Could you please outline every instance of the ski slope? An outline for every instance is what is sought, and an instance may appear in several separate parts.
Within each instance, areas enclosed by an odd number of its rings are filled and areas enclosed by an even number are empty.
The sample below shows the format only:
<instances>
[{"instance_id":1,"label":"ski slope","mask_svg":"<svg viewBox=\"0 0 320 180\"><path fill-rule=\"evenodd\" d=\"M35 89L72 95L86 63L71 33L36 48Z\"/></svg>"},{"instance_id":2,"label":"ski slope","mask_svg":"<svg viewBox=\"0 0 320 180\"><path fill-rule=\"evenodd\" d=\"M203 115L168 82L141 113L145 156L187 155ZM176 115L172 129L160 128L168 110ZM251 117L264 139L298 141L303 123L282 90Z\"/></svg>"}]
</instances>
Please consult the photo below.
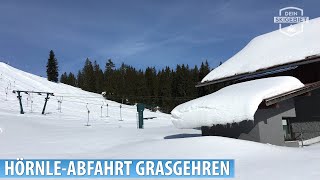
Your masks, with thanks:
<instances>
[{"instance_id":1,"label":"ski slope","mask_svg":"<svg viewBox=\"0 0 320 180\"><path fill-rule=\"evenodd\" d=\"M19 114L20 110L19 106L19 102L17 98L17 94L12 93L13 90L37 91L54 93L55 96L49 98L46 110L46 118L57 117L62 117L65 119L74 119L83 120L83 122L87 122L87 110L86 106L88 106L90 113L90 120L94 121L97 120L104 120L113 119L130 121L132 123L136 126L136 106L121 105L121 104L104 99L101 94L92 93L84 91L79 88L74 87L60 83L54 83L49 81L45 78L21 71L6 64L0 62L0 88L2 92L0 100L5 102L0 104L0 113ZM23 116L32 116L41 114L46 94L26 94L22 93L22 101L25 113L27 114ZM161 125L167 125L171 123L165 119L167 119L168 115L161 113L156 113L145 110L145 117L157 117L159 122L156 124ZM62 101L61 106L61 114L58 108L58 101ZM121 106L121 115L120 112L120 104ZM8 94L6 100L6 93ZM102 114L101 111L101 106L102 108Z\"/></svg>"},{"instance_id":2,"label":"ski slope","mask_svg":"<svg viewBox=\"0 0 320 180\"><path fill-rule=\"evenodd\" d=\"M320 145L316 144L302 148L290 148L221 137L200 137L200 130L190 129L178 129L173 126L169 115L158 112L145 112L145 117L157 117L145 121L145 129L140 130L136 129L136 106L124 106L122 113L123 121L120 121L118 103L104 100L99 94L90 93L74 87L49 82L45 79L19 70L0 62L0 158L60 158L86 158L105 159L144 158L163 159L167 158L194 159L208 158L213 159L235 159L235 167L236 179L242 180L299 179L317 180L320 176L319 166L320 160ZM32 96L33 108L31 113L30 102L27 101L27 94L22 94L26 114L20 115L18 101L15 94L11 93L13 89L41 91L49 91L54 93L58 96L64 96L61 114L57 109L58 104L55 96L49 100L46 115L40 115L44 101L44 96L36 95ZM102 101L109 104L109 117L106 117L106 110L104 107L102 118L100 113ZM87 120L86 103L89 103L90 115L90 126L85 126ZM6 102L5 90L11 82L11 86Z\"/></svg>"}]
</instances>

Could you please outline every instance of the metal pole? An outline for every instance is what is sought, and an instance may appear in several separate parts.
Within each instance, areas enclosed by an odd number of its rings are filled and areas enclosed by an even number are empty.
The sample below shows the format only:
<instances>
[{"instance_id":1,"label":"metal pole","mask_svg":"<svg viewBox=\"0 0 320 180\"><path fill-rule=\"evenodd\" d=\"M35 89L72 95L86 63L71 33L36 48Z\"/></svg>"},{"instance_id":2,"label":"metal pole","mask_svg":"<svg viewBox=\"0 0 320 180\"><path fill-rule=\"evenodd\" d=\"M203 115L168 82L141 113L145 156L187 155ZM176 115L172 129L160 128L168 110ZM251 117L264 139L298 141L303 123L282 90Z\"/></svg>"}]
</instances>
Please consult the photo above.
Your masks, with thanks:
<instances>
[{"instance_id":1,"label":"metal pole","mask_svg":"<svg viewBox=\"0 0 320 180\"><path fill-rule=\"evenodd\" d=\"M143 111L139 111L138 113L139 119L139 129L143 129Z\"/></svg>"},{"instance_id":2,"label":"metal pole","mask_svg":"<svg viewBox=\"0 0 320 180\"><path fill-rule=\"evenodd\" d=\"M33 112L32 105L33 105L33 101L32 98L30 98L30 112ZM31 96L30 96L31 97Z\"/></svg>"},{"instance_id":3,"label":"metal pole","mask_svg":"<svg viewBox=\"0 0 320 180\"><path fill-rule=\"evenodd\" d=\"M49 93L47 93L47 95L45 99L45 103L42 111L42 114L45 114L45 111L48 99L49 99Z\"/></svg>"},{"instance_id":4,"label":"metal pole","mask_svg":"<svg viewBox=\"0 0 320 180\"><path fill-rule=\"evenodd\" d=\"M102 117L102 113L103 105L101 105L101 119Z\"/></svg>"},{"instance_id":5,"label":"metal pole","mask_svg":"<svg viewBox=\"0 0 320 180\"><path fill-rule=\"evenodd\" d=\"M303 141L303 132L301 130L301 136L300 134L301 139L302 147L304 146Z\"/></svg>"},{"instance_id":6,"label":"metal pole","mask_svg":"<svg viewBox=\"0 0 320 180\"><path fill-rule=\"evenodd\" d=\"M121 108L122 110L122 105L120 105L120 121L124 121L122 119L122 115Z\"/></svg>"},{"instance_id":7,"label":"metal pole","mask_svg":"<svg viewBox=\"0 0 320 180\"><path fill-rule=\"evenodd\" d=\"M63 96L61 96L60 99L60 114L62 111L62 106Z\"/></svg>"},{"instance_id":8,"label":"metal pole","mask_svg":"<svg viewBox=\"0 0 320 180\"><path fill-rule=\"evenodd\" d=\"M139 117L138 113L136 113L136 117L137 129L139 129Z\"/></svg>"},{"instance_id":9,"label":"metal pole","mask_svg":"<svg viewBox=\"0 0 320 180\"><path fill-rule=\"evenodd\" d=\"M88 108L88 104L87 102L86 109L87 107L88 117L86 126L90 126L89 123L89 118L90 110Z\"/></svg>"},{"instance_id":10,"label":"metal pole","mask_svg":"<svg viewBox=\"0 0 320 180\"><path fill-rule=\"evenodd\" d=\"M18 96L16 97L19 99L20 109L20 114L24 114L22 103L22 96L20 95L20 91L17 91Z\"/></svg>"},{"instance_id":11,"label":"metal pole","mask_svg":"<svg viewBox=\"0 0 320 180\"><path fill-rule=\"evenodd\" d=\"M107 117L109 117L108 112L108 103L107 106Z\"/></svg>"},{"instance_id":12,"label":"metal pole","mask_svg":"<svg viewBox=\"0 0 320 180\"><path fill-rule=\"evenodd\" d=\"M6 102L7 100L8 90L8 86L6 89L5 87L6 98Z\"/></svg>"}]
</instances>

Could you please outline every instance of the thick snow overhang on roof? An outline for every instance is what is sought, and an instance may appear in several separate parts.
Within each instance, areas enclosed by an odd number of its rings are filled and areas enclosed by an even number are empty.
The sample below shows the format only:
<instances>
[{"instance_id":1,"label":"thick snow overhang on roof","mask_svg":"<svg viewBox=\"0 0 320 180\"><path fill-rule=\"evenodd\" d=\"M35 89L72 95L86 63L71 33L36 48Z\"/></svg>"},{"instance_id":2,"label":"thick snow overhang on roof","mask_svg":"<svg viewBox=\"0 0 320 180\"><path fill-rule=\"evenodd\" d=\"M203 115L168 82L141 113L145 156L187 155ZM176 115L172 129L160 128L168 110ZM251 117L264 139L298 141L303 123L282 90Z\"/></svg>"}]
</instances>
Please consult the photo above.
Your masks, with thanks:
<instances>
[{"instance_id":1,"label":"thick snow overhang on roof","mask_svg":"<svg viewBox=\"0 0 320 180\"><path fill-rule=\"evenodd\" d=\"M314 56L319 55L320 53L320 45L319 47L320 39L320 17L306 22L294 25L290 28L297 28L303 24L303 32L291 37L284 34L278 30L257 37L252 40L240 51L220 66L213 70L206 76L202 79L201 84L212 81L217 81L229 78L233 76L245 75L256 72L265 70L269 68L276 67L283 65L287 65L291 63L305 61L314 60Z\"/></svg>"},{"instance_id":2,"label":"thick snow overhang on roof","mask_svg":"<svg viewBox=\"0 0 320 180\"><path fill-rule=\"evenodd\" d=\"M211 126L215 124L224 124L244 121L245 120L254 120L254 115L262 101L269 98L304 87L304 85L296 78L288 76L279 76L281 77L276 77L254 80L232 85L224 88L214 93L193 100L180 105L173 109L171 113L172 115L172 123L178 128L195 128L203 126Z\"/></svg>"}]
</instances>

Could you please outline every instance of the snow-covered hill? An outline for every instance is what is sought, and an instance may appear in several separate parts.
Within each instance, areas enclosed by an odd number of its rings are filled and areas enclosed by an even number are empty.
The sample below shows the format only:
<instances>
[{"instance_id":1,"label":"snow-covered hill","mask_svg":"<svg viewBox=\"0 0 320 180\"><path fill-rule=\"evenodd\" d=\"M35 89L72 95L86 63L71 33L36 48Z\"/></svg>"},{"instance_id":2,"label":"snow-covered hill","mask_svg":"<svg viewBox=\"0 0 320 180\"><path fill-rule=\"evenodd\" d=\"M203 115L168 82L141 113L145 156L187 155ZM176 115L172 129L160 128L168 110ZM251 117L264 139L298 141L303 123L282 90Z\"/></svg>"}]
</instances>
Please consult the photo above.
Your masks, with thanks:
<instances>
[{"instance_id":1,"label":"snow-covered hill","mask_svg":"<svg viewBox=\"0 0 320 180\"><path fill-rule=\"evenodd\" d=\"M121 115L120 112L120 104L112 101L106 100L99 94L92 93L81 90L81 89L60 83L54 83L49 81L45 78L21 71L4 63L0 62L0 100L4 102L0 106L0 113L19 114L20 110L17 95L11 92L14 90L38 91L51 92L56 96L50 98L46 111L46 118L53 118L60 117L66 120L71 119L76 119L80 122L86 122L87 118L87 104L90 111L90 120L104 120L106 121L112 119L129 121L135 125L136 121L136 107L134 106L121 105ZM40 114L43 107L46 94L38 95L40 94L22 94L23 106L26 113L24 116L32 116ZM149 111L145 111L145 117L157 117L157 123L166 125L171 124L169 120L169 115L161 113L154 113ZM62 100L61 108L62 114L58 109L58 100ZM102 107L102 118L101 115L101 105ZM111 116L108 118L104 116Z\"/></svg>"},{"instance_id":2,"label":"snow-covered hill","mask_svg":"<svg viewBox=\"0 0 320 180\"><path fill-rule=\"evenodd\" d=\"M282 147L246 141L220 137L200 137L199 130L187 130L177 129L171 124L170 115L145 111L145 117L157 117L145 121L145 129L140 130L136 129L136 106L122 106L122 121L120 121L120 104L104 100L100 95L83 91L77 88L61 84L52 83L43 78L18 70L0 62L0 159L21 157L26 158L116 158L151 158L155 159L164 158L199 159L203 158L218 159L236 159L235 167L236 179L250 180L289 179L302 179L315 180L320 178L319 164L320 160L320 145L301 148L294 148ZM22 93L25 114L19 114L19 105L16 95L11 92L15 89L23 90L46 91L53 92L56 96L49 100L46 115L40 115L44 101L44 95L35 94L32 98ZM61 114L57 109L58 105L57 99L63 95L62 110ZM109 105L109 117L106 117L106 106L103 107L103 114L101 118L101 108L102 102ZM87 102L90 110L90 126L85 126L87 119L87 112L86 107ZM26 98L33 100L32 111L30 102ZM8 87L8 94L7 101L5 91Z\"/></svg>"}]
</instances>

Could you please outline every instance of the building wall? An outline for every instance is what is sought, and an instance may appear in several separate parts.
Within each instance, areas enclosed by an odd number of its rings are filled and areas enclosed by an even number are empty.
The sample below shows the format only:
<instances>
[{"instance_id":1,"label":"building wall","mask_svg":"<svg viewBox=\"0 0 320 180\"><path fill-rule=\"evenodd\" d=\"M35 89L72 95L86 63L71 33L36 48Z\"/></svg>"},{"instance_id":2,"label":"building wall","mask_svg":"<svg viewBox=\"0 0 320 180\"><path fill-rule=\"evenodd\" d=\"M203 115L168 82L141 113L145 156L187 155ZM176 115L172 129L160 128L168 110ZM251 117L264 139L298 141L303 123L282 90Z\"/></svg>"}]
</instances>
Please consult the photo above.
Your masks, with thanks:
<instances>
[{"instance_id":1,"label":"building wall","mask_svg":"<svg viewBox=\"0 0 320 180\"><path fill-rule=\"evenodd\" d=\"M295 100L296 114L297 114L296 118L290 119L291 129L293 138L305 140L320 136L320 89L319 89L312 92L311 91L311 96L304 96L296 97Z\"/></svg>"},{"instance_id":2,"label":"building wall","mask_svg":"<svg viewBox=\"0 0 320 180\"><path fill-rule=\"evenodd\" d=\"M320 89L312 91L310 96L301 96L288 100L279 103L279 107L275 108L263 109L258 109L255 115L255 126L248 134L244 133L239 136L240 139L252 140L264 143L268 143L276 145L293 146L298 146L298 143L293 141L291 142L285 142L284 133L282 122L284 118L290 117L290 126L292 133L292 138L298 140L307 140L316 137L320 136Z\"/></svg>"},{"instance_id":3,"label":"building wall","mask_svg":"<svg viewBox=\"0 0 320 180\"><path fill-rule=\"evenodd\" d=\"M292 131L294 135L294 139L295 138L299 140L307 140L316 137L320 136L320 122L318 118L318 121L312 121L300 122L296 122L292 123L291 128L292 126Z\"/></svg>"},{"instance_id":4,"label":"building wall","mask_svg":"<svg viewBox=\"0 0 320 180\"><path fill-rule=\"evenodd\" d=\"M295 117L295 112L293 100L292 99L280 103L279 107L270 108L266 109L258 109L255 115L255 121L243 121L239 123L236 123L224 125L214 125L211 127L202 127L202 135L207 136L218 136L229 137L258 142L274 144L275 145L284 145L284 134L282 122L282 117L284 116Z\"/></svg>"},{"instance_id":5,"label":"building wall","mask_svg":"<svg viewBox=\"0 0 320 180\"><path fill-rule=\"evenodd\" d=\"M258 124L259 128L260 142L264 143L268 143L276 145L284 145L285 141L284 136L285 136L282 123L282 118L285 117L294 117L295 115L295 110L294 106L287 106L290 104L282 103L278 109L270 109L263 111L264 110L259 110L256 114L256 119L254 119L260 122Z\"/></svg>"},{"instance_id":6,"label":"building wall","mask_svg":"<svg viewBox=\"0 0 320 180\"><path fill-rule=\"evenodd\" d=\"M284 145L284 134L282 122L282 117L286 116L291 117L295 117L295 113L294 104L293 100L286 100L288 101L281 102L278 107L271 108L265 109L258 109L256 113L255 114L255 120L254 121L255 125L253 129L247 134L244 133L239 136L239 139L242 139L251 140L247 137L253 137L254 141L265 143L267 143L277 145Z\"/></svg>"}]
</instances>

